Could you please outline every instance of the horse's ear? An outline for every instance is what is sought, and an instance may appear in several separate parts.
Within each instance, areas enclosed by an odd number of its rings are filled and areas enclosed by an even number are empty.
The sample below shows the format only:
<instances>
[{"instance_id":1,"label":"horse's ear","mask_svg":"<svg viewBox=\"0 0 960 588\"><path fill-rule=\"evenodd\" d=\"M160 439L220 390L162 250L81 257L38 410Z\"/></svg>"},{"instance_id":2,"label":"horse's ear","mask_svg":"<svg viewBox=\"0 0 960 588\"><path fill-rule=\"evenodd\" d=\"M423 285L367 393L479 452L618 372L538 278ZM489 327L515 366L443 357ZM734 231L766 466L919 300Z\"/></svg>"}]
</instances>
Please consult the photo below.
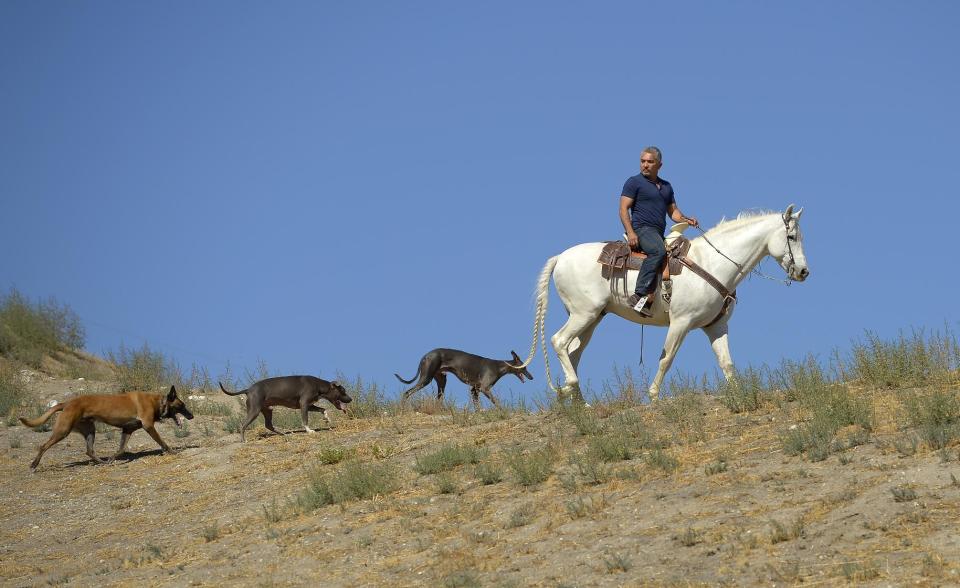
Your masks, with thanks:
<instances>
[{"instance_id":1,"label":"horse's ear","mask_svg":"<svg viewBox=\"0 0 960 588\"><path fill-rule=\"evenodd\" d=\"M799 219L803 211L803 207L802 207L795 213L794 218Z\"/></svg>"},{"instance_id":2,"label":"horse's ear","mask_svg":"<svg viewBox=\"0 0 960 588\"><path fill-rule=\"evenodd\" d=\"M791 217L793 212L794 206L795 205L791 203L786 209L783 215L784 220L789 220Z\"/></svg>"}]
</instances>

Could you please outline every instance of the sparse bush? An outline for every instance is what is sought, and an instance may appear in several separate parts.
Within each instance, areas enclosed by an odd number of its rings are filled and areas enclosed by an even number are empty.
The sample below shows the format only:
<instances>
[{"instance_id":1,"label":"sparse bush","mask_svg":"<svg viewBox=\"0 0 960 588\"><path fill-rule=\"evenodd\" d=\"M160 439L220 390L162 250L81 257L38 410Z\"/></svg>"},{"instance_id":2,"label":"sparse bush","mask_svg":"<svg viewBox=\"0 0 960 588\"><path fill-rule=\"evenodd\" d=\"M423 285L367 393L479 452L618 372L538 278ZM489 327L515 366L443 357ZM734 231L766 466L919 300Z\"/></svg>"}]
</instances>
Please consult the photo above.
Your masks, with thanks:
<instances>
[{"instance_id":1,"label":"sparse bush","mask_svg":"<svg viewBox=\"0 0 960 588\"><path fill-rule=\"evenodd\" d=\"M709 476L715 475L727 471L728 467L726 459L721 457L716 460L706 465L704 470L706 475Z\"/></svg>"},{"instance_id":2,"label":"sparse bush","mask_svg":"<svg viewBox=\"0 0 960 588\"><path fill-rule=\"evenodd\" d=\"M524 503L511 512L509 521L506 526L507 529L517 528L529 524L535 519L537 512L537 506L533 503Z\"/></svg>"},{"instance_id":3,"label":"sparse bush","mask_svg":"<svg viewBox=\"0 0 960 588\"><path fill-rule=\"evenodd\" d=\"M22 378L14 367L5 363L0 363L0 417L5 417L18 408L26 396L26 388Z\"/></svg>"},{"instance_id":4,"label":"sparse bush","mask_svg":"<svg viewBox=\"0 0 960 588\"><path fill-rule=\"evenodd\" d=\"M637 455L634 443L630 438L620 434L608 434L592 438L588 441L588 449L587 453L589 458L605 462L616 462L634 459Z\"/></svg>"},{"instance_id":5,"label":"sparse bush","mask_svg":"<svg viewBox=\"0 0 960 588\"><path fill-rule=\"evenodd\" d=\"M242 415L234 412L228 415L223 422L224 431L228 433L239 433L242 426L245 421L245 417Z\"/></svg>"},{"instance_id":6,"label":"sparse bush","mask_svg":"<svg viewBox=\"0 0 960 588\"><path fill-rule=\"evenodd\" d=\"M772 544L783 542L798 538L802 536L804 531L805 525L803 517L797 517L794 521L787 525L775 520L771 520L772 529L770 538Z\"/></svg>"},{"instance_id":7,"label":"sparse bush","mask_svg":"<svg viewBox=\"0 0 960 588\"><path fill-rule=\"evenodd\" d=\"M911 424L918 429L918 433L927 445L933 449L943 449L954 439L960 436L960 397L954 390L936 390L928 394L912 394L904 399L904 405Z\"/></svg>"},{"instance_id":8,"label":"sparse bush","mask_svg":"<svg viewBox=\"0 0 960 588\"><path fill-rule=\"evenodd\" d=\"M67 349L80 349L84 346L85 332L79 318L68 306L58 303L54 298L33 303L13 287L7 295L0 297L0 355L21 361L35 367L39 367L43 357Z\"/></svg>"},{"instance_id":9,"label":"sparse bush","mask_svg":"<svg viewBox=\"0 0 960 588\"><path fill-rule=\"evenodd\" d=\"M575 403L568 407L561 407L564 416L573 424L580 435L585 436L594 436L603 433L603 427L594 410L577 405Z\"/></svg>"},{"instance_id":10,"label":"sparse bush","mask_svg":"<svg viewBox=\"0 0 960 588\"><path fill-rule=\"evenodd\" d=\"M348 454L347 450L339 447L322 447L317 454L317 458L320 463L324 465L332 465L341 462Z\"/></svg>"},{"instance_id":11,"label":"sparse bush","mask_svg":"<svg viewBox=\"0 0 960 588\"><path fill-rule=\"evenodd\" d=\"M812 413L811 419L784 433L781 437L781 443L786 455L798 455L805 452L811 461L821 461L827 458L832 452L865 443L868 437L867 432L873 430L873 420L872 407L868 398L853 396L845 385L834 384L815 392L819 396L816 402L811 402L809 409ZM850 435L843 441L835 443L835 436L840 429L855 425L862 431ZM801 403L806 403L811 397L801 398Z\"/></svg>"},{"instance_id":12,"label":"sparse bush","mask_svg":"<svg viewBox=\"0 0 960 588\"><path fill-rule=\"evenodd\" d=\"M720 384L719 392L721 401L731 412L736 413L747 412L759 409L763 404L767 389L763 375L760 371L750 367L743 371L738 371L734 379Z\"/></svg>"},{"instance_id":13,"label":"sparse bush","mask_svg":"<svg viewBox=\"0 0 960 588\"><path fill-rule=\"evenodd\" d=\"M611 478L611 468L603 461L590 454L585 455L575 454L571 457L571 463L576 466L579 473L584 479L586 483L594 485L605 483Z\"/></svg>"},{"instance_id":14,"label":"sparse bush","mask_svg":"<svg viewBox=\"0 0 960 588\"><path fill-rule=\"evenodd\" d=\"M668 473L676 470L679 466L679 460L660 449L655 449L646 455L646 462L651 466L662 470Z\"/></svg>"},{"instance_id":15,"label":"sparse bush","mask_svg":"<svg viewBox=\"0 0 960 588\"><path fill-rule=\"evenodd\" d=\"M300 495L297 501L302 510L308 511L328 505L354 500L361 500L392 492L397 486L396 474L390 466L379 462L365 463L352 461L345 463L335 474L328 474L318 471L313 473L307 488Z\"/></svg>"},{"instance_id":16,"label":"sparse bush","mask_svg":"<svg viewBox=\"0 0 960 588\"><path fill-rule=\"evenodd\" d=\"M475 571L465 570L454 572L444 578L443 583L444 588L480 588L482 585Z\"/></svg>"},{"instance_id":17,"label":"sparse bush","mask_svg":"<svg viewBox=\"0 0 960 588\"><path fill-rule=\"evenodd\" d=\"M705 421L702 395L688 390L659 403L658 409L665 419L676 426L681 436L689 441L700 441L705 439Z\"/></svg>"},{"instance_id":18,"label":"sparse bush","mask_svg":"<svg viewBox=\"0 0 960 588\"><path fill-rule=\"evenodd\" d=\"M455 477L449 472L442 472L436 475L435 480L438 490L440 494L454 494L458 489Z\"/></svg>"},{"instance_id":19,"label":"sparse bush","mask_svg":"<svg viewBox=\"0 0 960 588\"><path fill-rule=\"evenodd\" d=\"M337 380L346 390L352 401L347 407L347 413L350 418L365 418L375 416L392 415L397 413L397 407L396 403L388 401L377 383L373 382L366 384L360 375L352 380L347 379L343 374L337 373Z\"/></svg>"},{"instance_id":20,"label":"sparse bush","mask_svg":"<svg viewBox=\"0 0 960 588\"><path fill-rule=\"evenodd\" d=\"M220 534L220 529L216 522L205 526L202 531L202 535L204 539L207 543L214 541L219 538Z\"/></svg>"},{"instance_id":21,"label":"sparse bush","mask_svg":"<svg viewBox=\"0 0 960 588\"><path fill-rule=\"evenodd\" d=\"M585 500L582 496L577 496L573 499L566 501L565 505L568 515L574 520L595 514L602 511L608 504L607 498L604 494L599 496L592 496Z\"/></svg>"},{"instance_id":22,"label":"sparse bush","mask_svg":"<svg viewBox=\"0 0 960 588\"><path fill-rule=\"evenodd\" d=\"M267 504L262 505L263 516L266 521L270 523L275 523L281 521L284 517L283 508L277 503L276 499L273 499L268 506Z\"/></svg>"},{"instance_id":23,"label":"sparse bush","mask_svg":"<svg viewBox=\"0 0 960 588\"><path fill-rule=\"evenodd\" d=\"M514 476L515 481L522 486L532 486L542 483L551 475L556 457L555 451L550 446L524 454L519 448L509 451L506 455L506 461Z\"/></svg>"},{"instance_id":24,"label":"sparse bush","mask_svg":"<svg viewBox=\"0 0 960 588\"><path fill-rule=\"evenodd\" d=\"M928 383L947 380L955 378L954 372L960 367L960 347L954 334L947 328L944 334L936 332L927 338L922 330L913 330L908 338L901 332L896 341L885 341L869 330L865 334L866 341L858 341L854 343L851 362L849 368L854 376L870 386L890 388L913 387Z\"/></svg>"},{"instance_id":25,"label":"sparse bush","mask_svg":"<svg viewBox=\"0 0 960 588\"><path fill-rule=\"evenodd\" d=\"M880 575L879 565L873 561L869 562L849 562L842 564L841 569L844 576L848 581L855 582L862 582L877 579Z\"/></svg>"},{"instance_id":26,"label":"sparse bush","mask_svg":"<svg viewBox=\"0 0 960 588\"><path fill-rule=\"evenodd\" d=\"M416 457L414 470L423 475L434 474L452 469L466 463L477 464L484 456L484 452L474 446L467 444L447 444L434 452Z\"/></svg>"},{"instance_id":27,"label":"sparse bush","mask_svg":"<svg viewBox=\"0 0 960 588\"><path fill-rule=\"evenodd\" d=\"M632 561L627 554L612 553L608 556L604 556L603 560L608 573L618 572L628 572L633 566Z\"/></svg>"},{"instance_id":28,"label":"sparse bush","mask_svg":"<svg viewBox=\"0 0 960 588\"><path fill-rule=\"evenodd\" d=\"M146 342L140 349L131 349L122 344L117 352L109 351L106 357L117 366L117 379L120 392L133 391L148 391L155 390L171 382L176 382L181 380L178 368L175 363L161 352L152 350Z\"/></svg>"},{"instance_id":29,"label":"sparse bush","mask_svg":"<svg viewBox=\"0 0 960 588\"><path fill-rule=\"evenodd\" d=\"M495 484L501 482L503 478L503 470L499 463L487 461L477 464L475 471L476 477L485 485Z\"/></svg>"},{"instance_id":30,"label":"sparse bush","mask_svg":"<svg viewBox=\"0 0 960 588\"><path fill-rule=\"evenodd\" d=\"M701 536L697 531L691 528L687 528L685 532L675 538L682 545L686 547L691 547L701 542Z\"/></svg>"},{"instance_id":31,"label":"sparse bush","mask_svg":"<svg viewBox=\"0 0 960 588\"><path fill-rule=\"evenodd\" d=\"M184 438L190 436L191 432L189 424L187 422L183 422L181 426L173 428L175 438Z\"/></svg>"},{"instance_id":32,"label":"sparse bush","mask_svg":"<svg viewBox=\"0 0 960 588\"><path fill-rule=\"evenodd\" d=\"M918 496L914 489L909 486L903 485L905 486L898 486L891 488L891 492L896 502L909 502L917 499Z\"/></svg>"}]
</instances>

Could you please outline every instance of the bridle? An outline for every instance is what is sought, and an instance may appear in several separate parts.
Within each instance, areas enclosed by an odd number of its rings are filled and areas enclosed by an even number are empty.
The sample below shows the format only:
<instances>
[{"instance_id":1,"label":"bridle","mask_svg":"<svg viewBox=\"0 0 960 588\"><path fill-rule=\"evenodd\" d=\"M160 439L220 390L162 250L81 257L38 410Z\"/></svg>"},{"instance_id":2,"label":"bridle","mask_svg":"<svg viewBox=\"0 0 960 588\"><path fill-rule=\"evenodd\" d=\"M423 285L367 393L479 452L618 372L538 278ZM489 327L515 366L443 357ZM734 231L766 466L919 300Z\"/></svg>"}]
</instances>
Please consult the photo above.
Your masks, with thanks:
<instances>
[{"instance_id":1,"label":"bridle","mask_svg":"<svg viewBox=\"0 0 960 588\"><path fill-rule=\"evenodd\" d=\"M789 223L790 217L783 215L781 217L783 221L786 234L787 254L783 259L787 260L785 265L781 263L781 267L785 270L787 277L786 279L775 278L764 273L759 269L759 263L750 273L760 277L789 286L796 280L792 278L791 273L796 264L794 254L792 250L791 241L796 239L796 235L791 235ZM701 233L702 238L720 255L738 267L739 274L746 274L743 264L735 261L721 251L711 242L702 228L698 226L697 228Z\"/></svg>"}]
</instances>

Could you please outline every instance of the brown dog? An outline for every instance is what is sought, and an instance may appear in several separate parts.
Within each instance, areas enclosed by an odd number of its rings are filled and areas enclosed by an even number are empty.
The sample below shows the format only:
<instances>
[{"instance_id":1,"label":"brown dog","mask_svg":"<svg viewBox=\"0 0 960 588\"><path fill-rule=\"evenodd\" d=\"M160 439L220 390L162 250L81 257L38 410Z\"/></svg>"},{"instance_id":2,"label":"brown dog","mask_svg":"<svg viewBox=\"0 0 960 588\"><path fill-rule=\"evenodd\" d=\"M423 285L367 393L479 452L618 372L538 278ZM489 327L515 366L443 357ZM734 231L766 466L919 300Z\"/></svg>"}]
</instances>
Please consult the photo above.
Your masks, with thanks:
<instances>
[{"instance_id":1,"label":"brown dog","mask_svg":"<svg viewBox=\"0 0 960 588\"><path fill-rule=\"evenodd\" d=\"M35 470L43 454L52 446L62 440L73 430L86 439L86 453L95 462L109 462L123 454L130 435L140 428L144 428L166 453L172 451L159 435L153 424L164 418L173 418L177 425L181 427L180 413L188 419L194 418L183 402L177 395L175 387L171 386L167 395L138 392L110 395L83 395L55 405L42 415L32 420L19 417L20 422L29 427L41 426L56 413L62 411L55 424L50 438L40 446L37 456L30 465L31 470ZM121 428L122 432L119 449L115 456L109 459L98 458L94 452L95 420Z\"/></svg>"}]
</instances>

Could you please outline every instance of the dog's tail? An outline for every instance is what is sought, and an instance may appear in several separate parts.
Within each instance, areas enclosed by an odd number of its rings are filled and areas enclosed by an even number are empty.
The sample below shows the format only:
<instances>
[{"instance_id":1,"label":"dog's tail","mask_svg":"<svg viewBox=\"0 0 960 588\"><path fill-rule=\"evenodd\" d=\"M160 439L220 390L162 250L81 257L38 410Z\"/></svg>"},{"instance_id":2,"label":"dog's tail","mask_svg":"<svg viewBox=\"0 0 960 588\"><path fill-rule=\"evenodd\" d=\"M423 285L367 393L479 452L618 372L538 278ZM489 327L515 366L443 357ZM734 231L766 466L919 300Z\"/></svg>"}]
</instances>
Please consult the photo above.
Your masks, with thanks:
<instances>
[{"instance_id":1,"label":"dog's tail","mask_svg":"<svg viewBox=\"0 0 960 588\"><path fill-rule=\"evenodd\" d=\"M222 383L218 381L221 390L226 394L233 396L242 395L247 393L249 389L250 388L235 392L231 392L226 389Z\"/></svg>"},{"instance_id":2,"label":"dog's tail","mask_svg":"<svg viewBox=\"0 0 960 588\"><path fill-rule=\"evenodd\" d=\"M409 380L404 379L396 373L394 374L396 378L405 384L410 384L417 380L420 375L420 371L418 367L418 370L414 377Z\"/></svg>"},{"instance_id":3,"label":"dog's tail","mask_svg":"<svg viewBox=\"0 0 960 588\"><path fill-rule=\"evenodd\" d=\"M32 428L40 426L47 422L54 414L64 409L66 405L63 403L57 403L44 413L35 419L27 419L19 416L19 420L25 425Z\"/></svg>"}]
</instances>

